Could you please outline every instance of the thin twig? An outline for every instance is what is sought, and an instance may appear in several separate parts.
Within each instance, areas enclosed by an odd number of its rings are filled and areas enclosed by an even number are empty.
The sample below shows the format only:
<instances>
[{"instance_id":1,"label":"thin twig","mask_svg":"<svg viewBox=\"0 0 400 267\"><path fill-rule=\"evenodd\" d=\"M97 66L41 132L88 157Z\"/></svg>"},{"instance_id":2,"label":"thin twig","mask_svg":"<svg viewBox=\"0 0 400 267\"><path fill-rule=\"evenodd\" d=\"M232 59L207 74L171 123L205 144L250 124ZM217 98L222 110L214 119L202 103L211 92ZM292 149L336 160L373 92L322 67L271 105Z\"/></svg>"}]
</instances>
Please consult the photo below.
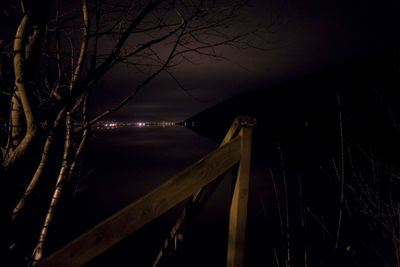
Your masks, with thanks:
<instances>
[{"instance_id":1,"label":"thin twig","mask_svg":"<svg viewBox=\"0 0 400 267\"><path fill-rule=\"evenodd\" d=\"M342 111L340 96L338 95L339 116L340 138L340 142L341 164L341 188L340 205L339 210L338 223L336 237L335 248L337 249L339 244L340 234L342 226L343 215L344 201L344 195L345 175L345 171L344 167L345 163L344 146L343 128L342 113L341 109Z\"/></svg>"},{"instance_id":2,"label":"thin twig","mask_svg":"<svg viewBox=\"0 0 400 267\"><path fill-rule=\"evenodd\" d=\"M287 255L286 262L286 266L290 266L291 264L291 260L290 241L290 224L289 219L290 221L289 214L289 210L288 191L288 187L287 183L286 170L284 164L283 155L280 144L278 142L277 145L280 158L283 180L284 184L285 198L285 203L286 223L286 245Z\"/></svg>"}]
</instances>

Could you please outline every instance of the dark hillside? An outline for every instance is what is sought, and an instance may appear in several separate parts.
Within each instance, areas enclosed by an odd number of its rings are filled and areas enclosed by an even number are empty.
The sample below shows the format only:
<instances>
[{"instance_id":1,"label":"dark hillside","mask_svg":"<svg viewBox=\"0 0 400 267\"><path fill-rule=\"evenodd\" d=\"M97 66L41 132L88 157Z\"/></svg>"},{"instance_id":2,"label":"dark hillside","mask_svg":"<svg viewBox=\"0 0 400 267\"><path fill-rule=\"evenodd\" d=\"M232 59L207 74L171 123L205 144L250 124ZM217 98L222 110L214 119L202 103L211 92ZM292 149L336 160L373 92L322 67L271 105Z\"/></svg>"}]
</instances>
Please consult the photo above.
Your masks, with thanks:
<instances>
[{"instance_id":1,"label":"dark hillside","mask_svg":"<svg viewBox=\"0 0 400 267\"><path fill-rule=\"evenodd\" d=\"M400 99L397 93L400 83L399 71L400 61L398 50L393 50L385 53L381 52L366 56L346 65L333 66L323 71L289 81L273 88L264 88L240 95L208 109L186 120L186 125L201 134L219 142L235 116L242 115L249 115L257 118L258 123L255 133L256 144L255 151L270 149L278 141L299 158L329 158L335 155L340 140L339 127L339 110L338 95L340 98L343 121L343 129L346 142L371 150L380 157L392 161L397 161L396 151L400 148L400 138L397 126Z\"/></svg>"},{"instance_id":2,"label":"dark hillside","mask_svg":"<svg viewBox=\"0 0 400 267\"><path fill-rule=\"evenodd\" d=\"M237 96L187 119L184 123L193 130L214 140L220 141L234 118L239 115L248 115L257 118L253 139L252 186L250 206L249 224L254 228L248 228L247 261L250 267L261 261L255 239L259 239L265 250L270 252L268 261L284 265L288 241L284 233L289 232L293 266L305 266L306 252L311 254L308 259L310 266L397 266L396 245L399 218L396 212L400 193L400 188L397 181L400 158L400 137L398 125L400 99L397 93L400 87L399 72L400 59L397 50L369 55L344 65L330 67L322 71L289 81L273 88L263 88ZM289 209L290 227L280 225L279 221L285 221L285 207ZM273 202L275 184L280 197L278 202ZM340 227L340 235L338 246L334 244ZM264 224L265 235L256 228ZM343 148L341 144L341 125L343 129ZM339 215L342 211L343 215L339 223ZM393 233L387 231L393 226Z\"/></svg>"}]
</instances>

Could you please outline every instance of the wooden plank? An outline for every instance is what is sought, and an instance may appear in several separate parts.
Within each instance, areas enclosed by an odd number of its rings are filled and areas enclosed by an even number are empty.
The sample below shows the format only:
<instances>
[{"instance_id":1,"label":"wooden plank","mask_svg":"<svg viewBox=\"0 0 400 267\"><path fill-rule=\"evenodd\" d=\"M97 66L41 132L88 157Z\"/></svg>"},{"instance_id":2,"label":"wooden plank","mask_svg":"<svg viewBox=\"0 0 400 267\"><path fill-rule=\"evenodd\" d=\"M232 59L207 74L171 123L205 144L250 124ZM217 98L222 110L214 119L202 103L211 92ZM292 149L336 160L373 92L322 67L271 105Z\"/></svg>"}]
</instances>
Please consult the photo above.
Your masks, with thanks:
<instances>
[{"instance_id":1,"label":"wooden plank","mask_svg":"<svg viewBox=\"0 0 400 267\"><path fill-rule=\"evenodd\" d=\"M247 127L250 123L248 122L255 123L255 121L254 120L249 118L250 117L240 117L240 116L235 118L230 128L221 143L219 147L220 147L231 141L232 138L236 137L243 126ZM194 196L194 202L201 203L206 202L208 198L212 193L216 187L213 183L219 183L219 179L217 179L211 183L203 188L196 194ZM253 125L251 127L255 125L253 123Z\"/></svg>"},{"instance_id":2,"label":"wooden plank","mask_svg":"<svg viewBox=\"0 0 400 267\"><path fill-rule=\"evenodd\" d=\"M193 198L189 204L189 206L186 206L178 218L175 224L170 233L170 235L164 242L163 246L160 250L156 257L155 261L153 263L153 267L157 266L164 260L171 255L172 252L177 249L175 246L177 239L182 240L184 235L185 235L184 231L188 221L196 215L193 209L195 206L197 214L201 210L197 208L204 206L208 199L212 194L223 178L224 174L221 175L221 176L211 182L204 187L200 189L197 193L193 195ZM224 138L219 147L221 147L227 143L239 133L241 124L239 123L239 119L235 118L232 124ZM168 250L166 254L163 251Z\"/></svg>"},{"instance_id":3,"label":"wooden plank","mask_svg":"<svg viewBox=\"0 0 400 267\"><path fill-rule=\"evenodd\" d=\"M231 126L227 132L227 133L222 141L220 145L221 146L230 141L233 137L237 136L238 133L240 129L240 125L239 120L238 118L235 118Z\"/></svg>"},{"instance_id":4,"label":"wooden plank","mask_svg":"<svg viewBox=\"0 0 400 267\"><path fill-rule=\"evenodd\" d=\"M159 252L154 262L153 263L153 267L157 266L168 258L177 249L175 245L183 240L185 235L184 231L188 221L194 217L200 211L219 184L224 174L219 177L208 184L196 193L193 197L193 199L189 205L185 207L171 231L169 237L165 241L163 247ZM220 145L221 147L232 139L232 138L237 136L242 127L253 127L256 123L255 119L248 117L244 116L236 117L223 140ZM166 249L167 253L163 253Z\"/></svg>"},{"instance_id":5,"label":"wooden plank","mask_svg":"<svg viewBox=\"0 0 400 267\"><path fill-rule=\"evenodd\" d=\"M230 210L229 225L229 231L227 255L227 267L242 267L243 265L245 242L245 238L247 214L249 183L250 169L252 134L252 128L248 127L245 127L241 129L240 135L242 136L241 149L241 157L236 182L234 188Z\"/></svg>"},{"instance_id":6,"label":"wooden plank","mask_svg":"<svg viewBox=\"0 0 400 267\"><path fill-rule=\"evenodd\" d=\"M225 145L215 150L200 160L173 177L154 190L103 221L36 265L40 267L45 266L79 266L89 261L106 250L133 233L147 223L161 215L179 203L195 193L202 187L211 182L238 162L240 158L241 137L238 136Z\"/></svg>"},{"instance_id":7,"label":"wooden plank","mask_svg":"<svg viewBox=\"0 0 400 267\"><path fill-rule=\"evenodd\" d=\"M233 138L236 137L240 130L244 127L254 127L255 123L256 123L255 119L245 116L239 116L235 118L235 119L223 140L220 145L220 147L224 145L228 142ZM195 195L194 196L194 202L197 203L205 203L216 187L220 180L221 179L217 179L212 182L203 188ZM252 134L251 132L250 135ZM251 147L251 142L250 145Z\"/></svg>"}]
</instances>

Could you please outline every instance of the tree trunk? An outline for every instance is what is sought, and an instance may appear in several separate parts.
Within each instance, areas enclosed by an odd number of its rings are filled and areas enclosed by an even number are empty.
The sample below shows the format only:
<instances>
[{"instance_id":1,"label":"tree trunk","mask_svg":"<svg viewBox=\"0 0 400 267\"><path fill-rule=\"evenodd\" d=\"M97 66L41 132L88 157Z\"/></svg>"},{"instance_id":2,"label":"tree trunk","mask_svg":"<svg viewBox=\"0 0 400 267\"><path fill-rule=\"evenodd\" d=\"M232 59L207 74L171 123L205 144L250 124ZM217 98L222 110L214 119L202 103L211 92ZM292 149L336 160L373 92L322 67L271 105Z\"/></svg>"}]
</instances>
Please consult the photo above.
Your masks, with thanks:
<instances>
[{"instance_id":1,"label":"tree trunk","mask_svg":"<svg viewBox=\"0 0 400 267\"><path fill-rule=\"evenodd\" d=\"M54 123L53 127L50 131L46 140L41 158L41 160L28 186L23 195L18 203L15 207L13 211L12 217L12 221L15 221L21 210L24 206L26 201L30 196L36 185L41 175L46 164L48 158L48 154L53 140L54 130L59 127L58 126L60 121L64 116L65 112L64 108L58 115Z\"/></svg>"},{"instance_id":2,"label":"tree trunk","mask_svg":"<svg viewBox=\"0 0 400 267\"><path fill-rule=\"evenodd\" d=\"M46 217L40 234L39 239L33 252L32 259L32 265L34 265L39 261L40 261L43 256L43 248L48 232L51 223L54 216L56 206L58 204L67 175L69 167L68 158L70 150L71 142L71 121L70 114L71 113L67 112L66 119L66 133L64 146L64 150L62 164L57 181L56 185Z\"/></svg>"},{"instance_id":3,"label":"tree trunk","mask_svg":"<svg viewBox=\"0 0 400 267\"><path fill-rule=\"evenodd\" d=\"M14 65L15 85L16 91L15 95L19 98L25 117L26 125L25 133L23 138L14 149L8 149L5 154L2 166L7 168L14 164L21 156L25 154L28 147L32 142L36 134L36 126L30 102L26 91L25 54L25 44L27 40L29 30L30 14L25 14L18 27L14 41ZM21 117L20 119L19 113L12 112L12 125L20 125ZM20 109L14 97L13 105L17 108L16 112ZM23 133L19 132L18 135Z\"/></svg>"}]
</instances>

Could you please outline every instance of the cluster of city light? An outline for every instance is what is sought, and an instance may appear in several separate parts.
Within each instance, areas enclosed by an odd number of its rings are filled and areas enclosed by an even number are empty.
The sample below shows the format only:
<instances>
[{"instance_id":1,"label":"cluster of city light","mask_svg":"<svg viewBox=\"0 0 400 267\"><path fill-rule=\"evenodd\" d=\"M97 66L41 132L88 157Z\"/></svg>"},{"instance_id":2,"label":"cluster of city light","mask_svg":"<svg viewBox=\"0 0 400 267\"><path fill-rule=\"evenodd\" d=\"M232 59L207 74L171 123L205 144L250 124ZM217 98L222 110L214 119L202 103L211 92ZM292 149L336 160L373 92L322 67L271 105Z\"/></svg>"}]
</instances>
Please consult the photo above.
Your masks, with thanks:
<instances>
[{"instance_id":1,"label":"cluster of city light","mask_svg":"<svg viewBox=\"0 0 400 267\"><path fill-rule=\"evenodd\" d=\"M107 121L105 122L100 122L95 124L94 127L97 128L116 128L120 126L121 126L121 124L117 122L113 121Z\"/></svg>"},{"instance_id":2,"label":"cluster of city light","mask_svg":"<svg viewBox=\"0 0 400 267\"><path fill-rule=\"evenodd\" d=\"M173 126L177 124L174 122L169 122L163 121L161 122L136 122L134 125L138 126L136 127L153 126L160 126L164 127L169 126Z\"/></svg>"},{"instance_id":3,"label":"cluster of city light","mask_svg":"<svg viewBox=\"0 0 400 267\"><path fill-rule=\"evenodd\" d=\"M172 126L176 124L175 122L161 122L161 126Z\"/></svg>"},{"instance_id":4,"label":"cluster of city light","mask_svg":"<svg viewBox=\"0 0 400 267\"><path fill-rule=\"evenodd\" d=\"M145 122L141 121L137 122L121 122L111 121L107 121L105 122L99 122L94 125L95 128L102 128L111 129L121 127L139 127L156 126L160 126L165 127L177 125L177 123L175 122L161 121L163 122Z\"/></svg>"}]
</instances>

